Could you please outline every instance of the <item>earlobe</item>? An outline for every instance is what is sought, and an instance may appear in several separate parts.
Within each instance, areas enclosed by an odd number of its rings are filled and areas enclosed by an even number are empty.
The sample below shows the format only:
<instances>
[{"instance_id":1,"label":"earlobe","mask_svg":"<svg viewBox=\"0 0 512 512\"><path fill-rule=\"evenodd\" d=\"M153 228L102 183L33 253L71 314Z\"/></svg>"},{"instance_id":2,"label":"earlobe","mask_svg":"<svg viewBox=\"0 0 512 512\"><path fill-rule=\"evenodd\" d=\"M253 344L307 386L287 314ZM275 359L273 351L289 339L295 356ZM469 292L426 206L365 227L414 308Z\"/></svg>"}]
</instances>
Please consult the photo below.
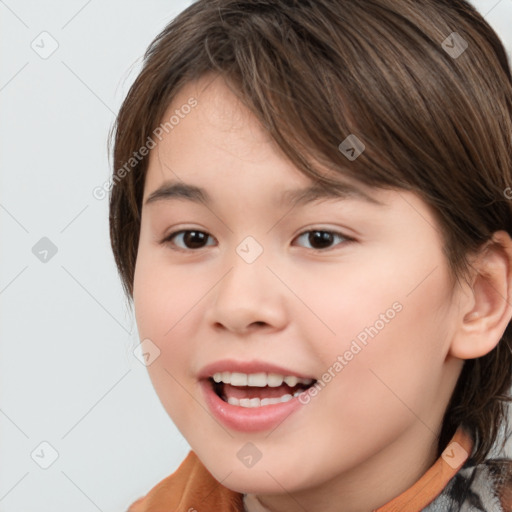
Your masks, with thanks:
<instances>
[{"instance_id":1,"label":"earlobe","mask_svg":"<svg viewBox=\"0 0 512 512\"><path fill-rule=\"evenodd\" d=\"M467 304L466 309L461 309L458 319L459 324L452 340L450 354L455 357L462 359L472 359L481 357L492 351L499 342L512 316L512 241L508 233L504 231L495 232L492 238L481 250L473 262L472 267L474 272L472 278L473 285L470 291L471 299Z\"/></svg>"}]
</instances>

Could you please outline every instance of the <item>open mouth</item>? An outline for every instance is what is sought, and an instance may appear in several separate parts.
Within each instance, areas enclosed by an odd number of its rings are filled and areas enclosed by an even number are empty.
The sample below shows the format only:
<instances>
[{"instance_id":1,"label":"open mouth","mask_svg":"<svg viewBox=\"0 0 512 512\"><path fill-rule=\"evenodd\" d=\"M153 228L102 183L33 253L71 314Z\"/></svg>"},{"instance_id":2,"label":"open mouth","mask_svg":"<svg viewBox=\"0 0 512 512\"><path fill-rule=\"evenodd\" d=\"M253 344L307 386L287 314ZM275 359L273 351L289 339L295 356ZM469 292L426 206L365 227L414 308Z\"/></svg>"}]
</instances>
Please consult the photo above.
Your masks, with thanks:
<instances>
[{"instance_id":1,"label":"open mouth","mask_svg":"<svg viewBox=\"0 0 512 512\"><path fill-rule=\"evenodd\" d=\"M208 379L214 391L219 398L231 405L248 408L254 408L286 402L298 396L318 382L314 379L263 373L248 374L236 372L220 372L215 374Z\"/></svg>"}]
</instances>

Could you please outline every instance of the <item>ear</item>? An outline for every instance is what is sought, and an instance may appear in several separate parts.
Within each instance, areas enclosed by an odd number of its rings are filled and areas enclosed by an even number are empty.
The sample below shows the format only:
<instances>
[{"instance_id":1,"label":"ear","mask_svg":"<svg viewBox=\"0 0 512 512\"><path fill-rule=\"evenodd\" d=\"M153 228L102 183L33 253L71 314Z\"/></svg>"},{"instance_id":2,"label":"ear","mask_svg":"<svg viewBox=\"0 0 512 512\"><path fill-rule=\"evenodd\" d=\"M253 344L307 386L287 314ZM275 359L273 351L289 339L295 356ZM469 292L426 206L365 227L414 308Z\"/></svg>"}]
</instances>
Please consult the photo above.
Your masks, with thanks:
<instances>
[{"instance_id":1,"label":"ear","mask_svg":"<svg viewBox=\"0 0 512 512\"><path fill-rule=\"evenodd\" d=\"M489 242L483 246L473 261L472 266L471 287L461 303L460 314L457 318L459 323L451 343L450 354L455 357L462 359L472 359L484 356L497 346L512 316L512 241L508 233L504 231L496 231Z\"/></svg>"}]
</instances>

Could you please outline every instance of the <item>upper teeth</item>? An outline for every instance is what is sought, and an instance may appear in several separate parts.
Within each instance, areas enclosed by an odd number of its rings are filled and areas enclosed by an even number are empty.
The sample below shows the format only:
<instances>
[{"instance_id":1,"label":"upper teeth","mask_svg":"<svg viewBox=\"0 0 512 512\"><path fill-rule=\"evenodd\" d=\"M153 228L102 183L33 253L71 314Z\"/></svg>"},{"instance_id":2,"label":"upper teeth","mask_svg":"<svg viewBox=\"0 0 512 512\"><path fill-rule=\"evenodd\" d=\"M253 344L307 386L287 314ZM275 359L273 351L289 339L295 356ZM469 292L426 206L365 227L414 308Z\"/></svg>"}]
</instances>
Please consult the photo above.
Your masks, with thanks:
<instances>
[{"instance_id":1,"label":"upper teeth","mask_svg":"<svg viewBox=\"0 0 512 512\"><path fill-rule=\"evenodd\" d=\"M288 386L292 387L298 384L308 385L312 383L313 379L301 378L294 376L284 376L277 374L270 373L268 374L263 372L261 373L248 374L236 372L218 372L213 375L214 382L218 383L222 382L226 384L230 384L234 386L276 387L280 386L284 381Z\"/></svg>"}]
</instances>

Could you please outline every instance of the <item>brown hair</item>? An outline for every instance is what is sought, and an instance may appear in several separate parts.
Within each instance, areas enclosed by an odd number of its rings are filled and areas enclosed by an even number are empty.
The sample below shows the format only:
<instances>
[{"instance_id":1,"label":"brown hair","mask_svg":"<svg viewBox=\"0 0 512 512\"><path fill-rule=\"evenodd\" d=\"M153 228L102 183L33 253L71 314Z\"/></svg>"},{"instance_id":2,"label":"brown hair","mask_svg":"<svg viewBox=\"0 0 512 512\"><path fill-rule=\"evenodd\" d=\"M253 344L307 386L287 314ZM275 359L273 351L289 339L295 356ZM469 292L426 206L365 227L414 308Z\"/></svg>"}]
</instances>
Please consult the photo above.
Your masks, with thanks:
<instances>
[{"instance_id":1,"label":"brown hair","mask_svg":"<svg viewBox=\"0 0 512 512\"><path fill-rule=\"evenodd\" d=\"M143 68L125 99L112 132L115 182L110 195L110 233L113 252L127 298L133 300L133 282L141 219L141 206L148 158L139 159L119 180L121 168L149 139L181 86L210 72L221 75L300 171L326 186L333 186L342 173L368 186L415 191L433 209L442 231L446 256L455 279L468 278L468 257L499 229L512 233L512 205L503 192L512 184L512 79L506 53L497 35L478 12L465 0L280 0L199 0L180 13L156 38L146 51ZM478 464L489 454L505 421L512 379L512 328L509 324L498 346L484 357L466 361L444 418L438 446L440 454L459 425L465 426L475 440L473 458ZM350 162L337 146L352 133L367 146L359 157ZM464 49L464 40L468 46L462 54L449 53L451 48ZM320 167L333 172L319 172Z\"/></svg>"}]
</instances>

